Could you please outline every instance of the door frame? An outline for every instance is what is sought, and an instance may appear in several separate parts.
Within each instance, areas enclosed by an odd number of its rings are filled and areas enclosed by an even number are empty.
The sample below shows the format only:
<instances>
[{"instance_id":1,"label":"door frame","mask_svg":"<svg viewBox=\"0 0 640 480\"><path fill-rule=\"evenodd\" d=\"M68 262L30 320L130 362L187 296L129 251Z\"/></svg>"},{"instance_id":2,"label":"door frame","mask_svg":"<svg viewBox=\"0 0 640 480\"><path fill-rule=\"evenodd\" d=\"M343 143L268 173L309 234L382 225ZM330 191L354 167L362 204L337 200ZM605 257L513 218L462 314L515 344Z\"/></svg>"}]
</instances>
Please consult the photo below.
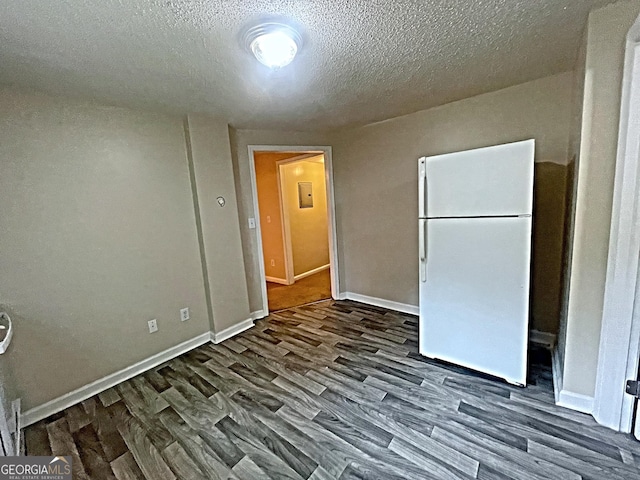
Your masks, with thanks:
<instances>
[{"instance_id":1,"label":"door frame","mask_svg":"<svg viewBox=\"0 0 640 480\"><path fill-rule=\"evenodd\" d=\"M279 145L248 145L249 162L251 182L251 190L257 240L254 254L258 258L259 266L259 271L263 301L263 312L267 315L269 311L263 250L259 208L258 204L257 187L254 152L300 152L300 156L307 154L324 154L325 183L327 203L330 269L331 287L331 295L333 299L338 299L340 295L339 272L339 261L337 235L334 186L332 162L332 146L301 146Z\"/></svg>"},{"instance_id":2,"label":"door frame","mask_svg":"<svg viewBox=\"0 0 640 480\"><path fill-rule=\"evenodd\" d=\"M603 312L594 401L593 416L600 424L627 433L631 431L634 411L634 399L624 393L625 380L637 378L640 347L640 288L640 197L640 16L627 34L623 80L611 223Z\"/></svg>"},{"instance_id":3,"label":"door frame","mask_svg":"<svg viewBox=\"0 0 640 480\"><path fill-rule=\"evenodd\" d=\"M291 238L289 216L289 210L287 204L284 200L282 168L285 165L298 162L321 155L317 153L305 153L305 154L282 160L276 162L277 170L277 179L279 194L280 208L282 219L282 229L285 266L285 278L288 286L296 282L295 276L293 257L293 246Z\"/></svg>"}]
</instances>

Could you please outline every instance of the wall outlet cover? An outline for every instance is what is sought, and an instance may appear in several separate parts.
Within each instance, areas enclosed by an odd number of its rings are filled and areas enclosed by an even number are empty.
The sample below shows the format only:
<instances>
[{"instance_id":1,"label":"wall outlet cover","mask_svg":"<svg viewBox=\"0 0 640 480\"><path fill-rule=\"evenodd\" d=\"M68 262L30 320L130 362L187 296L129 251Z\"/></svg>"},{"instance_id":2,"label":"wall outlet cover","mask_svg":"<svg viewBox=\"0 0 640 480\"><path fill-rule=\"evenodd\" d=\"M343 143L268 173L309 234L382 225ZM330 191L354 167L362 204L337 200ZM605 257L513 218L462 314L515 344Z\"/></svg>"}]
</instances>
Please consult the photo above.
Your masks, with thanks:
<instances>
[{"instance_id":1,"label":"wall outlet cover","mask_svg":"<svg viewBox=\"0 0 640 480\"><path fill-rule=\"evenodd\" d=\"M181 321L184 321L189 320L190 316L188 307L187 307L180 309L180 317Z\"/></svg>"},{"instance_id":2,"label":"wall outlet cover","mask_svg":"<svg viewBox=\"0 0 640 480\"><path fill-rule=\"evenodd\" d=\"M158 331L157 320L155 319L151 320L149 320L148 323L149 333L153 333Z\"/></svg>"}]
</instances>

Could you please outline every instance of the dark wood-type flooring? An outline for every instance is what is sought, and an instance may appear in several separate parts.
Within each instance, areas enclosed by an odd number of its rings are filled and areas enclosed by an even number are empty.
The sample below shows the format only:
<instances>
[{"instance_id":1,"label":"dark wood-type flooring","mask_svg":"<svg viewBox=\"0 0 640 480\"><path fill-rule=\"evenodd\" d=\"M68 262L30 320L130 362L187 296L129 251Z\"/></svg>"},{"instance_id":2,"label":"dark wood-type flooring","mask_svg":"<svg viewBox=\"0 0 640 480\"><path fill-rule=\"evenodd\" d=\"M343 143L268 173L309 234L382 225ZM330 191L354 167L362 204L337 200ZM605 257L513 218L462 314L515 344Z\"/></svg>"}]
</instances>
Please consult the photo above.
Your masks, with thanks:
<instances>
[{"instance_id":1,"label":"dark wood-type flooring","mask_svg":"<svg viewBox=\"0 0 640 480\"><path fill-rule=\"evenodd\" d=\"M310 276L299 280L291 285L284 285L272 282L267 282L267 294L269 311L274 312L293 307L331 298L331 287L330 270L326 269Z\"/></svg>"},{"instance_id":2,"label":"dark wood-type flooring","mask_svg":"<svg viewBox=\"0 0 640 480\"><path fill-rule=\"evenodd\" d=\"M219 345L207 344L25 429L27 452L31 455L73 455L74 479L316 479L579 479L640 479L640 445L629 436L597 426L591 417L554 406L547 352L533 350L530 385L524 390L468 371L422 358L417 351L417 318L355 303L328 301L284 311L257 322L255 327Z\"/></svg>"}]
</instances>

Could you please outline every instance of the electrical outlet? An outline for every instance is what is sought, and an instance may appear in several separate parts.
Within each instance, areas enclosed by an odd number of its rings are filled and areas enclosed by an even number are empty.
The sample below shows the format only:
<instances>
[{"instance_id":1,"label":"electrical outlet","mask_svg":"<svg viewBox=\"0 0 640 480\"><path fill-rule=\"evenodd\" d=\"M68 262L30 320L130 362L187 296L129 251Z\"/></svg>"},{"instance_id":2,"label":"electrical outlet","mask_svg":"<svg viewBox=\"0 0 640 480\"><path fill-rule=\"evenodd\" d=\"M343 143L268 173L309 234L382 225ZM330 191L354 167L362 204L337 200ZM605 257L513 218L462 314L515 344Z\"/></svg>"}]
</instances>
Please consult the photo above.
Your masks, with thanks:
<instances>
[{"instance_id":1,"label":"electrical outlet","mask_svg":"<svg viewBox=\"0 0 640 480\"><path fill-rule=\"evenodd\" d=\"M250 230L251 229L255 229L256 227L256 223L255 218L249 218L248 221Z\"/></svg>"},{"instance_id":2,"label":"electrical outlet","mask_svg":"<svg viewBox=\"0 0 640 480\"><path fill-rule=\"evenodd\" d=\"M151 320L149 320L148 323L149 333L153 333L157 331L158 331L157 320L155 319Z\"/></svg>"},{"instance_id":3,"label":"electrical outlet","mask_svg":"<svg viewBox=\"0 0 640 480\"><path fill-rule=\"evenodd\" d=\"M185 321L189 319L190 317L189 312L189 308L187 307L180 309L180 317L181 321Z\"/></svg>"},{"instance_id":4,"label":"electrical outlet","mask_svg":"<svg viewBox=\"0 0 640 480\"><path fill-rule=\"evenodd\" d=\"M266 216L267 223L271 223L271 218L270 216Z\"/></svg>"},{"instance_id":5,"label":"electrical outlet","mask_svg":"<svg viewBox=\"0 0 640 480\"><path fill-rule=\"evenodd\" d=\"M270 263L273 268L275 265L275 260L273 259L271 259Z\"/></svg>"}]
</instances>

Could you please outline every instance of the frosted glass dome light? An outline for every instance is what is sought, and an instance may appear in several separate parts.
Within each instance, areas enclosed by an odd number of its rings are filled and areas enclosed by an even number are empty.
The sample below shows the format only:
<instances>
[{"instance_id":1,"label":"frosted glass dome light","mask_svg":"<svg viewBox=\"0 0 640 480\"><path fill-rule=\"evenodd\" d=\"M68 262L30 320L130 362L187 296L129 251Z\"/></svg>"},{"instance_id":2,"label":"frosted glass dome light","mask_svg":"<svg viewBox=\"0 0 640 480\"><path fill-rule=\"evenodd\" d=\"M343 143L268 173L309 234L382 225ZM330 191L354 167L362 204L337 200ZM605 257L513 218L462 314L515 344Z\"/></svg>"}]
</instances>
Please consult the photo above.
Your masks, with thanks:
<instances>
[{"instance_id":1,"label":"frosted glass dome light","mask_svg":"<svg viewBox=\"0 0 640 480\"><path fill-rule=\"evenodd\" d=\"M301 36L292 28L284 24L268 23L256 26L248 31L246 37L246 42L249 49L254 55L258 61L270 68L281 68L292 62L301 45Z\"/></svg>"}]
</instances>

